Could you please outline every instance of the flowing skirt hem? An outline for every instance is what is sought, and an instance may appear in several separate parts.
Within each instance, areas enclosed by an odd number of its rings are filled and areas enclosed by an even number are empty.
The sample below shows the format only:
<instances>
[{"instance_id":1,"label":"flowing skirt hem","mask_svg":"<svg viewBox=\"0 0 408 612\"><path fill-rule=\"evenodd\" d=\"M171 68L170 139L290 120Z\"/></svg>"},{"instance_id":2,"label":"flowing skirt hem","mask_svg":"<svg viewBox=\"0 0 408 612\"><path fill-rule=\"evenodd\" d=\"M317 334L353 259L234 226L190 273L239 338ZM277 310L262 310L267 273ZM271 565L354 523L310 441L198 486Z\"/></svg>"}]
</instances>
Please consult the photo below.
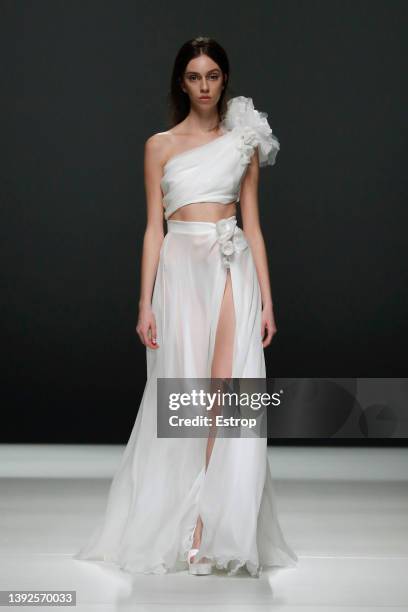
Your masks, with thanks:
<instances>
[{"instance_id":1,"label":"flowing skirt hem","mask_svg":"<svg viewBox=\"0 0 408 612\"><path fill-rule=\"evenodd\" d=\"M188 569L187 555L193 544L193 539L196 522L190 525L181 547L182 551L175 563L166 560L159 554L160 559L153 560L131 561L121 559L120 553L115 554L106 552L87 553L80 551L72 556L77 560L88 560L112 564L133 575L138 574L162 574L171 573ZM245 568L252 577L260 578L264 568L278 567L282 568L298 567L298 557L291 549L285 550L281 548L274 547L267 559L260 564L259 559L243 558L239 553L227 555L214 551L206 554L217 570L226 570L228 576L235 576L241 568Z\"/></svg>"},{"instance_id":2,"label":"flowing skirt hem","mask_svg":"<svg viewBox=\"0 0 408 612\"><path fill-rule=\"evenodd\" d=\"M241 568L246 569L249 574L255 578L260 578L264 569L277 567L284 568L297 567L298 563L295 559L280 549L277 549L275 560L268 563L261 564L255 560L241 558L231 555L214 554L209 557L217 570L223 570L227 571L227 576L235 576ZM117 556L106 553L85 558L76 553L72 558L79 560L88 560L116 565L125 571L133 575L140 574L163 574L186 570L188 569L188 563L179 559L176 563L171 565L165 562L164 560L150 563L121 562Z\"/></svg>"}]
</instances>

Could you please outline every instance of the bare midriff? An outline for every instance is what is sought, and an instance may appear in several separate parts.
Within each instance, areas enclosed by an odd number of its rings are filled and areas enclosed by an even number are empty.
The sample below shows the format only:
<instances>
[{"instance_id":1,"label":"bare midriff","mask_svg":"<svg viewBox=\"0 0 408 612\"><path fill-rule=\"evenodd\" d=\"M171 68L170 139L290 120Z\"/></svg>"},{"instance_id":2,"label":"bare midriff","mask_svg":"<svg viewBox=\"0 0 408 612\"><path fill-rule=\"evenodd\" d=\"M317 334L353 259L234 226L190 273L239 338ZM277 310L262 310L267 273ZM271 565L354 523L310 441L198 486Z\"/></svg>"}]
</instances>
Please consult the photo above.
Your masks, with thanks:
<instances>
[{"instance_id":1,"label":"bare midriff","mask_svg":"<svg viewBox=\"0 0 408 612\"><path fill-rule=\"evenodd\" d=\"M223 218L227 218L237 214L237 202L233 202L226 204L203 202L186 204L184 205L174 212L167 220L194 221L201 221L216 222Z\"/></svg>"}]
</instances>

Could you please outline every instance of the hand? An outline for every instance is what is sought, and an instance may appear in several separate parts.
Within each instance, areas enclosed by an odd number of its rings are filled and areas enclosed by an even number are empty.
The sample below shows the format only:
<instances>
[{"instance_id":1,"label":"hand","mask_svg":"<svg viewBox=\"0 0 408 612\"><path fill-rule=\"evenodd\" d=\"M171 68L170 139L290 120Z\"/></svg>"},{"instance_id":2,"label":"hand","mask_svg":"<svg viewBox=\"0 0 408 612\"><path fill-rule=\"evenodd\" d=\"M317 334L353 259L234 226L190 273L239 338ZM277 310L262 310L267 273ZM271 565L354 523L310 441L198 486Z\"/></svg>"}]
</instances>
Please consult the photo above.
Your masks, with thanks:
<instances>
[{"instance_id":1,"label":"hand","mask_svg":"<svg viewBox=\"0 0 408 612\"><path fill-rule=\"evenodd\" d=\"M263 349L270 345L273 337L277 330L273 313L273 309L272 305L269 306L265 305L262 310L262 317L261 334ZM267 333L266 338L265 333Z\"/></svg>"},{"instance_id":2,"label":"hand","mask_svg":"<svg viewBox=\"0 0 408 612\"><path fill-rule=\"evenodd\" d=\"M139 309L139 315L138 322L136 327L136 331L142 343L148 348L157 349L159 346L157 342L156 322L155 317L151 305L150 306L146 306Z\"/></svg>"}]
</instances>

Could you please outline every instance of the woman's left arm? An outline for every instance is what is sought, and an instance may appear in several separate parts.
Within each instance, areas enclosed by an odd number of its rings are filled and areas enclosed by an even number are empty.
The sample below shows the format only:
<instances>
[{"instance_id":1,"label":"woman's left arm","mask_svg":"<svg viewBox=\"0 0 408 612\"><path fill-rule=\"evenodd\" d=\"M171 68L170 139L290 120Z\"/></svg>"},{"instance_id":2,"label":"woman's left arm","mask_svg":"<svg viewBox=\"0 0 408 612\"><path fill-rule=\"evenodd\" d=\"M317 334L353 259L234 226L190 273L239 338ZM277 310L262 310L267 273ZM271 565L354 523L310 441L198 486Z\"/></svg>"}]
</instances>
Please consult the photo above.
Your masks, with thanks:
<instances>
[{"instance_id":1,"label":"woman's left arm","mask_svg":"<svg viewBox=\"0 0 408 612\"><path fill-rule=\"evenodd\" d=\"M265 348L271 343L273 335L276 333L277 329L274 317L272 296L267 256L264 239L260 225L258 201L259 167L259 160L258 151L256 147L241 184L240 200L240 204L243 226L243 230L251 248L261 290L262 304L262 324L261 333L263 347Z\"/></svg>"}]
</instances>

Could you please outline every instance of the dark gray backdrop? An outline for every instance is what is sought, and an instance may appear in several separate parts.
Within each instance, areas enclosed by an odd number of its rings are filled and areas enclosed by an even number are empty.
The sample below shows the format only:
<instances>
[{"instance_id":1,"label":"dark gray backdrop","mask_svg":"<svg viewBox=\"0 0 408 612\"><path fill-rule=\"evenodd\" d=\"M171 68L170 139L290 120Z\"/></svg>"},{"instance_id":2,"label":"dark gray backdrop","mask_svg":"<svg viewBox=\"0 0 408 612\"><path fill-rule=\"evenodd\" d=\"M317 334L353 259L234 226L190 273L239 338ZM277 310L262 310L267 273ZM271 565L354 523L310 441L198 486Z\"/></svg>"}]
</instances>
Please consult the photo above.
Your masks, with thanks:
<instances>
[{"instance_id":1,"label":"dark gray backdrop","mask_svg":"<svg viewBox=\"0 0 408 612\"><path fill-rule=\"evenodd\" d=\"M182 42L197 35L213 36L227 49L231 63L231 94L251 96L257 109L265 111L282 147L274 167L261 170L260 211L268 251L278 333L266 352L268 377L402 377L406 375L407 313L407 3L403 1L312 1L204 3L62 0L3 0L0 5L2 109L1 114L1 294L2 442L125 442L129 436L146 380L145 349L135 334L142 239L146 215L143 179L143 148L146 137L166 129L166 98L174 57Z\"/></svg>"}]
</instances>

